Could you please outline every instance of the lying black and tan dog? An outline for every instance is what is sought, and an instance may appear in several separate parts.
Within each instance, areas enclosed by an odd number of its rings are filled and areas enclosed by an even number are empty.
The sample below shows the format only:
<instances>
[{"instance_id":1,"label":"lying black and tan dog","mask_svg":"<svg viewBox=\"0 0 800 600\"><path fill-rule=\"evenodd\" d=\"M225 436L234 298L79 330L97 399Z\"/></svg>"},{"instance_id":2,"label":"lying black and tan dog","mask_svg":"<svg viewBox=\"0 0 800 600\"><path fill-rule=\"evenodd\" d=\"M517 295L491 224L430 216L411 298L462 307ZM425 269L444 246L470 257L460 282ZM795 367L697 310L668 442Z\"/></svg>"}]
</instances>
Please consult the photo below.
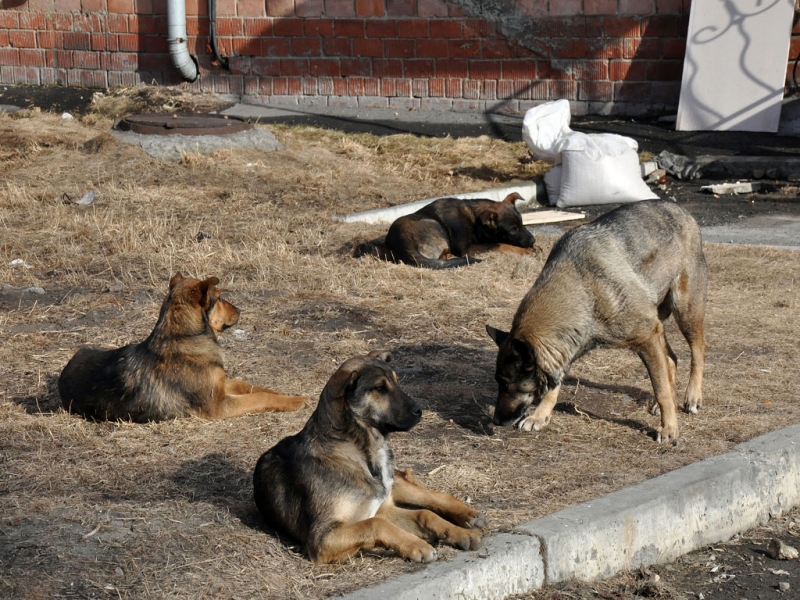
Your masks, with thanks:
<instances>
[{"instance_id":1,"label":"lying black and tan dog","mask_svg":"<svg viewBox=\"0 0 800 600\"><path fill-rule=\"evenodd\" d=\"M563 378L574 360L596 346L631 348L641 357L649 373L662 422L657 441L676 441L679 435L675 401L677 358L666 340L663 323L672 313L691 349L691 371L683 409L694 414L701 405L705 350L704 321L708 273L697 222L685 211L669 201L646 201L625 205L565 234L554 246L538 279L519 305L509 334L487 326L487 331L499 346L495 375L499 388L494 420L497 425L513 425L527 431L540 429L548 424ZM528 410L534 400L540 403L529 415Z\"/></svg>"},{"instance_id":2,"label":"lying black and tan dog","mask_svg":"<svg viewBox=\"0 0 800 600\"><path fill-rule=\"evenodd\" d=\"M425 489L416 483L409 472L396 471L390 441L392 432L409 430L420 421L422 411L417 403L399 388L396 375L386 362L390 357L389 353L372 352L369 356L347 360L332 376L323 390L317 408L300 433L284 439L260 457L254 472L255 502L268 526L307 545L309 557L316 563L328 563L344 559L362 550L385 547L410 560L428 562L437 559L437 552L432 545L440 541L464 550L477 548L483 537L471 528L483 527L486 521L484 516L450 495Z\"/></svg>"},{"instance_id":3,"label":"lying black and tan dog","mask_svg":"<svg viewBox=\"0 0 800 600\"><path fill-rule=\"evenodd\" d=\"M63 405L66 410L99 420L158 421L193 415L209 419L221 419L253 412L298 410L309 400L303 396L290 396L238 380L226 380L223 364L223 352L217 340L218 333L238 322L239 310L221 297L217 286L219 281L215 276L202 281L183 277L179 272L172 279L157 322L150 336L142 342L111 350L94 347L80 348L61 373L58 384Z\"/></svg>"},{"instance_id":4,"label":"lying black and tan dog","mask_svg":"<svg viewBox=\"0 0 800 600\"><path fill-rule=\"evenodd\" d=\"M436 200L413 213L399 218L393 222L383 243L369 242L359 245L353 256L371 255L381 259L434 269L459 267L477 261L474 256L491 251L502 251L518 253L530 252L534 245L535 238L522 223L522 218L514 203L523 198L517 193L511 193L501 203L486 199L464 200L448 198Z\"/></svg>"}]
</instances>

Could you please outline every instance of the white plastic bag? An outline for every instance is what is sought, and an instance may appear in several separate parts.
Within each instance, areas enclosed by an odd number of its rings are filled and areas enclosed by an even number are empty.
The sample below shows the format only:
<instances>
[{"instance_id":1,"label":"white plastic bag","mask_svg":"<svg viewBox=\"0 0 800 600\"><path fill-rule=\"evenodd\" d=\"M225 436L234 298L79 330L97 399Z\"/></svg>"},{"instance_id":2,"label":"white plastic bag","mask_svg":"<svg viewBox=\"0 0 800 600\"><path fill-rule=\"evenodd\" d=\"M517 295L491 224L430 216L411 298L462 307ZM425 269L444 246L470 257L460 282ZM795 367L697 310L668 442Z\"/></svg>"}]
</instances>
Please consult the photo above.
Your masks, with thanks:
<instances>
[{"instance_id":1,"label":"white plastic bag","mask_svg":"<svg viewBox=\"0 0 800 600\"><path fill-rule=\"evenodd\" d=\"M560 151L554 147L559 140L571 132L569 125L571 116L569 102L565 100L558 100L540 105L526 111L523 121L522 130L522 136L528 147L535 158L557 164L561 162Z\"/></svg>"}]
</instances>

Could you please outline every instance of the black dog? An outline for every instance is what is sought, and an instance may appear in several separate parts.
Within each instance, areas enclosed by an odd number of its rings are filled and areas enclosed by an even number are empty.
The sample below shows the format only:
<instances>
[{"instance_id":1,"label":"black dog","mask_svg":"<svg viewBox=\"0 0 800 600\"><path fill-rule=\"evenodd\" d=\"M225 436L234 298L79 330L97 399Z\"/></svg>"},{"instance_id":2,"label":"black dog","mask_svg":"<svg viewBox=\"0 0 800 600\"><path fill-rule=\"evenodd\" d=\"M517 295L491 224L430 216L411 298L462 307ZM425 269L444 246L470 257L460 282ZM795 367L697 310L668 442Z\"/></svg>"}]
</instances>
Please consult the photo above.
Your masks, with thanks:
<instances>
[{"instance_id":1,"label":"black dog","mask_svg":"<svg viewBox=\"0 0 800 600\"><path fill-rule=\"evenodd\" d=\"M401 217L393 222L383 244L372 242L362 244L355 250L355 256L371 255L386 260L434 269L459 267L477 261L474 256L489 251L504 251L522 254L530 252L536 240L522 223L522 218L515 206L515 201L523 198L517 193L511 193L501 203L486 199L464 200L445 198L434 201L412 214Z\"/></svg>"}]
</instances>

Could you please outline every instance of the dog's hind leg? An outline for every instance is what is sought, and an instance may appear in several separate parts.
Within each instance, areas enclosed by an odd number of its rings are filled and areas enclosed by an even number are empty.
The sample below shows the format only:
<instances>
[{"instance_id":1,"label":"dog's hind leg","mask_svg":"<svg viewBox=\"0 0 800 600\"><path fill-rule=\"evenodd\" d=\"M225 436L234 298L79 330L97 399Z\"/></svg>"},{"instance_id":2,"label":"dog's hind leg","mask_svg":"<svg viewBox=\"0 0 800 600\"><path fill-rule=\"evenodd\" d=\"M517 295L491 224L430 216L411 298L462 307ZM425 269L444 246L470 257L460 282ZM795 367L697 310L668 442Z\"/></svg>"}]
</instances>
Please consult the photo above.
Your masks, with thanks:
<instances>
[{"instance_id":1,"label":"dog's hind leg","mask_svg":"<svg viewBox=\"0 0 800 600\"><path fill-rule=\"evenodd\" d=\"M486 515L473 509L465 503L446 493L429 490L416 482L410 470L401 471L396 470L394 474L394 481L392 489L392 498L397 503L426 508L462 527L477 529L484 527L487 523Z\"/></svg>"},{"instance_id":2,"label":"dog's hind leg","mask_svg":"<svg viewBox=\"0 0 800 600\"><path fill-rule=\"evenodd\" d=\"M706 296L707 274L702 263L696 270L695 276L691 277L685 270L680 277L673 292L674 302L674 308L673 313L679 328L689 344L691 355L690 375L684 403L684 411L695 414L702 405L702 385L704 373L706 344L704 338L704 323Z\"/></svg>"},{"instance_id":3,"label":"dog's hind leg","mask_svg":"<svg viewBox=\"0 0 800 600\"><path fill-rule=\"evenodd\" d=\"M442 542L463 550L473 550L478 548L482 540L482 536L480 532L455 525L428 509L410 509L398 507L390 502L385 502L378 511L377 516L383 518L406 531L431 543Z\"/></svg>"},{"instance_id":4,"label":"dog's hind leg","mask_svg":"<svg viewBox=\"0 0 800 600\"><path fill-rule=\"evenodd\" d=\"M653 388L655 397L661 412L661 430L656 438L658 442L678 441L678 424L673 387L670 380L670 360L667 349L667 345L662 322L656 319L650 334L636 344L635 349L647 368Z\"/></svg>"},{"instance_id":5,"label":"dog's hind leg","mask_svg":"<svg viewBox=\"0 0 800 600\"><path fill-rule=\"evenodd\" d=\"M310 559L319 565L340 561L354 555L361 550L369 550L377 548L386 548L409 560L427 563L435 560L439 557L436 549L422 539L383 518L373 517L356 523L335 525L319 542L309 539L308 544Z\"/></svg>"},{"instance_id":6,"label":"dog's hind leg","mask_svg":"<svg viewBox=\"0 0 800 600\"><path fill-rule=\"evenodd\" d=\"M282 393L251 385L238 380L225 380L225 396L210 412L209 417L213 419L229 418L251 413L257 413L269 411L293 411L298 410L308 403L309 398L305 396L290 396ZM248 393L236 393L246 391Z\"/></svg>"}]
</instances>

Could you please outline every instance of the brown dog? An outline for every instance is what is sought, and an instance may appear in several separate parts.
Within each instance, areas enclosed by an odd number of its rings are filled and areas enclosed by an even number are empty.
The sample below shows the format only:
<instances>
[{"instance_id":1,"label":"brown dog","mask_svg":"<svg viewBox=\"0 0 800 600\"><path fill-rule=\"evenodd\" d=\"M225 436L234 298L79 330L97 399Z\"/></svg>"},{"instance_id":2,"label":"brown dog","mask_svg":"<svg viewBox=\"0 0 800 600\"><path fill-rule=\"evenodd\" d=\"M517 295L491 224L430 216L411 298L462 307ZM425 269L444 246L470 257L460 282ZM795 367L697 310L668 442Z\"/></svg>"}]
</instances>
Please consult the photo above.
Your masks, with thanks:
<instances>
[{"instance_id":1,"label":"brown dog","mask_svg":"<svg viewBox=\"0 0 800 600\"><path fill-rule=\"evenodd\" d=\"M387 548L410 560L428 562L437 559L437 552L431 544L441 541L461 549L475 549L481 541L481 534L468 528L482 528L486 521L484 516L450 495L425 489L414 481L409 471L395 471L390 441L392 432L409 430L419 422L422 412L418 404L399 388L396 374L385 362L391 358L388 352L373 352L367 356L347 360L332 376L323 390L317 408L300 433L284 439L260 457L254 472L255 501L264 519L270 527L307 545L310 558L317 564L342 560L362 550ZM397 505L423 507L419 509L402 508Z\"/></svg>"},{"instance_id":2,"label":"brown dog","mask_svg":"<svg viewBox=\"0 0 800 600\"><path fill-rule=\"evenodd\" d=\"M622 206L589 223L569 231L554 246L538 278L519 306L509 334L487 326L487 331L499 346L495 375L499 388L494 420L498 425L513 425L525 431L539 430L548 424L563 378L573 361L586 352L597 346L630 348L637 352L648 370L662 418L658 441L675 441L679 437L675 401L677 358L666 340L663 323L672 313L691 350L691 370L683 409L694 414L701 405L705 349L704 320L708 274L698 224L686 211L669 201L646 201ZM526 414L534 399L540 403L531 414Z\"/></svg>"},{"instance_id":3,"label":"brown dog","mask_svg":"<svg viewBox=\"0 0 800 600\"><path fill-rule=\"evenodd\" d=\"M383 243L369 242L360 245L353 254L357 257L369 254L382 259L433 269L460 267L477 261L474 256L490 251L502 251L518 253L530 252L534 245L535 238L522 223L522 218L515 206L515 201L523 198L517 193L511 193L501 202L483 199L465 200L446 198L436 200L412 214L401 217L393 222Z\"/></svg>"},{"instance_id":4,"label":"brown dog","mask_svg":"<svg viewBox=\"0 0 800 600\"><path fill-rule=\"evenodd\" d=\"M217 277L201 280L183 277L179 272L172 278L155 327L149 337L142 342L112 350L90 347L80 348L61 373L58 384L64 408L93 419L106 420L159 421L192 415L208 419L221 419L253 412L298 410L308 401L307 397L291 396L236 380L227 380L223 366L223 352L217 340L218 333L238 322L239 310L220 296Z\"/></svg>"}]
</instances>

